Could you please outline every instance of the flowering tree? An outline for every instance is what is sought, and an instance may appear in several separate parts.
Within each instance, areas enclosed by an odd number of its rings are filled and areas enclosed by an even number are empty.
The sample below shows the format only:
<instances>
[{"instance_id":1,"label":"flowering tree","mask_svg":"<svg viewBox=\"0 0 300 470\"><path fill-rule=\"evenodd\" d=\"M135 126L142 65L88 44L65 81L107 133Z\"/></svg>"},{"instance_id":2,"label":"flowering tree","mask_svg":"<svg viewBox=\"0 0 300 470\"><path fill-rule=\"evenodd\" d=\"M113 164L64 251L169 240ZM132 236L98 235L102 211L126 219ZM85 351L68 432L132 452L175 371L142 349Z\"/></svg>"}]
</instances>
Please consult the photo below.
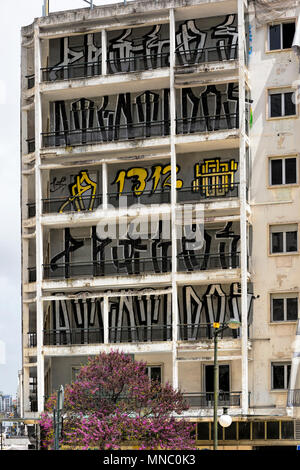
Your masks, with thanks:
<instances>
[{"instance_id":1,"label":"flowering tree","mask_svg":"<svg viewBox=\"0 0 300 470\"><path fill-rule=\"evenodd\" d=\"M88 364L82 367L76 381L65 387L64 420L61 444L73 448L119 449L126 441L135 442L143 449L190 449L194 447L194 442L191 437L192 425L183 420L171 415L179 415L188 408L181 393L172 389L170 384L163 385L156 381L151 381L146 373L146 363L132 360L128 355L118 352L100 353L96 358L89 359ZM42 430L45 437L44 446L51 449L53 442L53 428L52 411L56 404L56 398L53 394L46 403L46 412L42 415L41 424Z\"/></svg>"}]
</instances>

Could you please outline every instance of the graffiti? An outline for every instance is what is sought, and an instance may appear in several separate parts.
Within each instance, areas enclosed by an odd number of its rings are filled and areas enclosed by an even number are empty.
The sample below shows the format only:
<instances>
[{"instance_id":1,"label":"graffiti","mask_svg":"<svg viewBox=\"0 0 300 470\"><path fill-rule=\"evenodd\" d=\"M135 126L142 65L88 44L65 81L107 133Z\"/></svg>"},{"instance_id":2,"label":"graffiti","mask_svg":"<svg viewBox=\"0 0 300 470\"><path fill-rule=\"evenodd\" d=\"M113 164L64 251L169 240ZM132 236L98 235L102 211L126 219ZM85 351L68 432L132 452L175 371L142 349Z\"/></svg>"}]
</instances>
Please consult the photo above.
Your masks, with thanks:
<instances>
[{"instance_id":1,"label":"graffiti","mask_svg":"<svg viewBox=\"0 0 300 470\"><path fill-rule=\"evenodd\" d=\"M65 277L87 275L93 276L112 275L139 275L143 273L165 273L171 271L171 240L163 231L162 219L157 225L157 229L152 235L148 233L148 224L146 233L136 235L131 224L128 231L119 238L98 237L97 228L93 226L91 238L73 239L69 228L65 230L65 248L52 258L50 264L50 278L52 272L59 277ZM211 269L233 269L239 267L239 246L240 236L238 232L240 226L236 223L229 222L222 228L205 228L202 243L196 243L196 231L202 228L195 223L189 236L185 233L178 241L178 271L195 271ZM80 262L77 267L75 255L70 260L70 254L80 249ZM56 263L62 258L65 263L59 265Z\"/></svg>"},{"instance_id":2,"label":"graffiti","mask_svg":"<svg viewBox=\"0 0 300 470\"><path fill-rule=\"evenodd\" d=\"M130 29L123 30L119 36L111 40L108 51L108 60L110 73L129 72L141 69L151 69L169 65L168 64L169 47L170 39L161 39L161 35L162 25L155 25L150 32L140 37L132 38L134 30Z\"/></svg>"},{"instance_id":3,"label":"graffiti","mask_svg":"<svg viewBox=\"0 0 300 470\"><path fill-rule=\"evenodd\" d=\"M71 195L60 207L58 212L62 213L68 205L73 205L75 210L79 212L83 210L93 210L94 203L97 189L97 183L90 179L86 170L81 170L78 175L75 176L75 180L73 184L69 185L69 190ZM90 193L89 201L87 201L87 205L85 202L87 199L87 193Z\"/></svg>"},{"instance_id":4,"label":"graffiti","mask_svg":"<svg viewBox=\"0 0 300 470\"><path fill-rule=\"evenodd\" d=\"M223 23L220 24L214 28L211 35L212 39L217 39L217 48L219 56L219 61L226 60L230 60L235 59L237 55L238 33L237 26L234 24L236 20L236 15L228 15ZM226 45L226 38L227 40L227 48Z\"/></svg>"},{"instance_id":5,"label":"graffiti","mask_svg":"<svg viewBox=\"0 0 300 470\"><path fill-rule=\"evenodd\" d=\"M234 176L238 168L238 162L232 159L229 161L220 162L220 158L208 159L201 164L195 164L195 178L192 182L192 187L194 192L200 192L208 197L215 196L224 196L231 190L234 188Z\"/></svg>"},{"instance_id":6,"label":"graffiti","mask_svg":"<svg viewBox=\"0 0 300 470\"><path fill-rule=\"evenodd\" d=\"M187 340L198 340L201 336L212 338L212 330L211 325L216 322L222 324L226 323L230 319L234 319L241 322L241 291L239 283L232 283L229 288L225 285L215 284L208 285L205 291L198 287L196 292L196 288L191 286L184 286L182 289L182 305L183 309L179 308L179 315L181 324L186 334L185 336ZM247 303L247 317L248 325L252 324L252 304L254 297L253 293L249 292L252 286L248 286ZM228 331L235 338L240 336L240 329ZM210 324L210 327L205 326Z\"/></svg>"},{"instance_id":7,"label":"graffiti","mask_svg":"<svg viewBox=\"0 0 300 470\"><path fill-rule=\"evenodd\" d=\"M198 63L202 55L204 46L207 38L207 32L203 32L198 29L195 24L195 20L190 20L180 25L179 30L176 34L176 50L179 57L181 63Z\"/></svg>"},{"instance_id":8,"label":"graffiti","mask_svg":"<svg viewBox=\"0 0 300 470\"><path fill-rule=\"evenodd\" d=\"M60 39L60 62L50 68L49 75L49 80L52 81L59 79L69 78L69 73L68 66L78 63L82 58L84 62L79 64L85 67L88 63L90 67L89 71L90 75L93 69L93 74L99 74L101 70L101 46L98 47L95 43L95 35L93 34L83 35L83 45L79 46L70 47L70 41L72 38L65 37ZM63 70L63 73L60 71Z\"/></svg>"},{"instance_id":9,"label":"graffiti","mask_svg":"<svg viewBox=\"0 0 300 470\"><path fill-rule=\"evenodd\" d=\"M63 190L66 186L66 177L62 177L59 179L56 177L54 177L50 183L50 193L52 193Z\"/></svg>"},{"instance_id":10,"label":"graffiti","mask_svg":"<svg viewBox=\"0 0 300 470\"><path fill-rule=\"evenodd\" d=\"M119 170L113 183L118 185L118 194L121 196L124 190L125 182L126 178L132 180L132 186L131 191L137 196L141 196L146 188L147 182L152 180L152 185L151 194L153 194L158 188L160 182L162 189L171 187L171 165L167 164L163 166L161 165L156 165L151 168L151 176L147 168L139 167L134 167L127 170ZM177 180L176 185L177 190L183 187L183 180ZM179 173L180 172L180 168L177 164L176 168L176 172Z\"/></svg>"}]
</instances>

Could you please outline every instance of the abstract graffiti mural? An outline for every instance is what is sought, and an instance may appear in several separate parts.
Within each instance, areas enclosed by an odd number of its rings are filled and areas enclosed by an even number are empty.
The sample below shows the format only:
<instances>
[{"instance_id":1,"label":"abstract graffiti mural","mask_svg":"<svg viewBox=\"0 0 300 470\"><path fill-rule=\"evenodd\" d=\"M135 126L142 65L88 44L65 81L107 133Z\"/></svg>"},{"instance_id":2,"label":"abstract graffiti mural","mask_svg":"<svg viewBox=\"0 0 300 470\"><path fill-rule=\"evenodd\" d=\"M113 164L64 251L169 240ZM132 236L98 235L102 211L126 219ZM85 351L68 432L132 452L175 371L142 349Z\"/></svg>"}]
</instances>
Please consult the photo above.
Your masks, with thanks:
<instances>
[{"instance_id":1,"label":"abstract graffiti mural","mask_svg":"<svg viewBox=\"0 0 300 470\"><path fill-rule=\"evenodd\" d=\"M137 342L170 341L172 337L172 295L166 288L166 293L158 293L151 289L152 292L134 291L121 290L120 296L116 295L110 298L108 293L108 320L109 342L113 343L126 342ZM194 341L213 338L213 330L212 326L214 322L224 324L231 318L241 322L241 287L237 282L230 284L214 284L194 286L187 285L178 289L178 340ZM46 322L48 326L44 332L44 338L51 344L71 344L75 342L82 344L94 342L104 342L103 297L91 298L86 298L86 292L81 298L78 292L75 299L62 300L62 299L52 300L46 315ZM247 306L247 313L248 325L252 324L252 306L253 300L252 285L248 283ZM226 336L240 337L240 329L234 330L227 329Z\"/></svg>"},{"instance_id":2,"label":"abstract graffiti mural","mask_svg":"<svg viewBox=\"0 0 300 470\"><path fill-rule=\"evenodd\" d=\"M50 132L43 133L43 146L65 146L83 144L94 142L104 142L161 136L168 136L170 132L169 101L169 89L152 91L148 90L141 93L124 93L90 99L82 98L75 101L58 101L50 103ZM234 129L239 127L239 96L237 83L227 83L229 84L210 85L178 90L176 99L177 103L177 133L182 134L200 132L208 132L226 129Z\"/></svg>"},{"instance_id":3,"label":"abstract graffiti mural","mask_svg":"<svg viewBox=\"0 0 300 470\"><path fill-rule=\"evenodd\" d=\"M50 233L51 259L50 264L44 266L44 273L46 278L64 278L85 276L124 275L139 275L145 273L166 273L171 271L171 239L166 237L161 219L157 224L157 230L151 233L145 233L136 237L135 228L130 226L130 231L124 234L118 239L108 237L104 238L99 237L95 226L88 229L89 235L86 234L87 229L82 229L86 233L80 237L80 228L76 232L76 239L72 235L72 229L67 228L63 231L54 228ZM193 227L192 235L187 236L188 231L177 241L178 263L178 271L193 271L213 269L227 269L239 267L239 246L240 238L238 222L228 222L223 226L213 227L205 226L202 243L197 244L193 234L196 227Z\"/></svg>"},{"instance_id":4,"label":"abstract graffiti mural","mask_svg":"<svg viewBox=\"0 0 300 470\"><path fill-rule=\"evenodd\" d=\"M97 183L90 179L86 170L81 170L75 178L74 184L71 184L69 188L71 196L63 203L59 209L59 213L62 213L66 207L70 205L74 206L75 210L79 212L83 210L92 210L94 203L97 190Z\"/></svg>"},{"instance_id":5,"label":"abstract graffiti mural","mask_svg":"<svg viewBox=\"0 0 300 470\"><path fill-rule=\"evenodd\" d=\"M202 190L208 196L222 196L226 194L234 188L234 175L238 168L238 162L232 160L221 163L219 158L209 160L204 160L204 164L195 164L195 179L192 183L193 191L197 192Z\"/></svg>"}]
</instances>

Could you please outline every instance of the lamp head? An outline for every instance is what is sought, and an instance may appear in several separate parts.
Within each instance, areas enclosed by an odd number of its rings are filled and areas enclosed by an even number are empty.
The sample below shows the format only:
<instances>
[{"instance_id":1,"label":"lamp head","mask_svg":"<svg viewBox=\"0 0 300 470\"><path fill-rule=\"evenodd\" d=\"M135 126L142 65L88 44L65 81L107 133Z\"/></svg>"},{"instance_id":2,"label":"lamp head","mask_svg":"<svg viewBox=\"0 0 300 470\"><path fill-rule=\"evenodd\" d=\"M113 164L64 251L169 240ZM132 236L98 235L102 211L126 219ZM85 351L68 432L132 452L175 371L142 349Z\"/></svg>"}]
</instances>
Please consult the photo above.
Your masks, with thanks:
<instances>
[{"instance_id":1,"label":"lamp head","mask_svg":"<svg viewBox=\"0 0 300 470\"><path fill-rule=\"evenodd\" d=\"M227 326L231 329L236 329L240 328L241 324L241 322L237 320L233 319L231 319L227 322Z\"/></svg>"}]
</instances>

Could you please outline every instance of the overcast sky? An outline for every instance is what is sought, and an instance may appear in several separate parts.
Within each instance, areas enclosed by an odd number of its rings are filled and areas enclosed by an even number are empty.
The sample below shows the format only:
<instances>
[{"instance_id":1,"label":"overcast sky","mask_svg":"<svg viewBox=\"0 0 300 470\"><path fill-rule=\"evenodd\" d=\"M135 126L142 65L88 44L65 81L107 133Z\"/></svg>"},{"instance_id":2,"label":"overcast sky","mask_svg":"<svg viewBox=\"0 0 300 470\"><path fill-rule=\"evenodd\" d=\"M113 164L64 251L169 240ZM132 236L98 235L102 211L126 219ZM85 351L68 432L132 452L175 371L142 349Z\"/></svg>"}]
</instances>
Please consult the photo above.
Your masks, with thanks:
<instances>
[{"instance_id":1,"label":"overcast sky","mask_svg":"<svg viewBox=\"0 0 300 470\"><path fill-rule=\"evenodd\" d=\"M1 68L0 85L0 159L1 163L0 172L1 177L0 194L0 218L1 222L0 239L0 391L16 395L18 370L21 369L21 296L20 223L20 155L19 151L20 93L20 28L33 22L34 18L41 16L43 0L16 0L12 2L8 0L1 0L0 13ZM67 9L82 8L89 6L82 0L50 0L50 12ZM94 0L95 5L106 5L121 2L112 0Z\"/></svg>"}]
</instances>

